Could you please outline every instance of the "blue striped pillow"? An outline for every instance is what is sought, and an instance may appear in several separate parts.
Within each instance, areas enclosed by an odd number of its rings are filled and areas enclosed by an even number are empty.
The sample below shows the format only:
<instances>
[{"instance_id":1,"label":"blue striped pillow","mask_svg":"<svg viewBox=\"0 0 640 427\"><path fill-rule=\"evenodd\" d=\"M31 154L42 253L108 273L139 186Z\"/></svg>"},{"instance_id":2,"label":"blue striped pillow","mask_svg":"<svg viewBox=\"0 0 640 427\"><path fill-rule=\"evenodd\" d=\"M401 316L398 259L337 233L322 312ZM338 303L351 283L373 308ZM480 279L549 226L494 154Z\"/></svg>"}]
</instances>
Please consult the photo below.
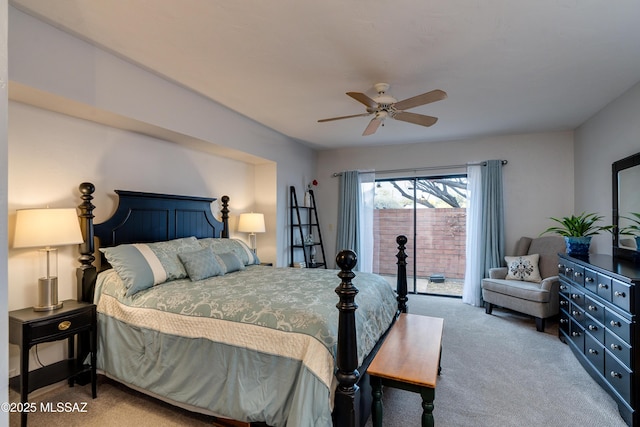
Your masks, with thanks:
<instances>
[{"instance_id":1,"label":"blue striped pillow","mask_svg":"<svg viewBox=\"0 0 640 427\"><path fill-rule=\"evenodd\" d=\"M196 237L188 237L169 241L146 244L126 244L108 248L100 248L107 260L116 271L123 281L127 290L126 295L130 296L140 291L164 282L187 277L187 273L178 257L178 253L189 252L201 249Z\"/></svg>"}]
</instances>

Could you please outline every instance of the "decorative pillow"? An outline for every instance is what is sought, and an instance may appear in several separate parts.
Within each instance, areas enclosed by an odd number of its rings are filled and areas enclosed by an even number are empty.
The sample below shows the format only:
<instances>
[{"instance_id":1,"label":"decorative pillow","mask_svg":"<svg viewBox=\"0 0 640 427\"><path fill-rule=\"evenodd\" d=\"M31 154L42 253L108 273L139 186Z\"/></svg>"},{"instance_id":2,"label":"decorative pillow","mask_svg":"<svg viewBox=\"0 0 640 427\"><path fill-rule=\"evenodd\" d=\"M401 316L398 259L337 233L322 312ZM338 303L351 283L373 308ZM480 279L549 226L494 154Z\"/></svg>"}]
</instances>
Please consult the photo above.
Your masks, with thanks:
<instances>
[{"instance_id":1,"label":"decorative pillow","mask_svg":"<svg viewBox=\"0 0 640 427\"><path fill-rule=\"evenodd\" d=\"M107 260L122 279L127 289L127 295L129 296L155 285L168 281L187 277L187 273L178 257L178 253L195 251L201 249L195 236L168 241L146 244L126 244L108 248L100 248Z\"/></svg>"},{"instance_id":2,"label":"decorative pillow","mask_svg":"<svg viewBox=\"0 0 640 427\"><path fill-rule=\"evenodd\" d=\"M216 257L223 271L223 274L225 274L245 269L245 266L240 258L233 252L226 252L224 253L216 254Z\"/></svg>"},{"instance_id":3,"label":"decorative pillow","mask_svg":"<svg viewBox=\"0 0 640 427\"><path fill-rule=\"evenodd\" d=\"M179 253L192 252L202 248L195 237L188 237L186 238L181 238L168 241L152 243L148 244L149 247L159 259L167 274L167 281L185 278L188 276L186 271L178 256Z\"/></svg>"},{"instance_id":4,"label":"decorative pillow","mask_svg":"<svg viewBox=\"0 0 640 427\"><path fill-rule=\"evenodd\" d=\"M542 281L539 271L538 265L539 259L539 254L534 254L530 255L513 257L506 256L505 260L507 264L508 271L506 279L511 280L516 280L534 282L538 283Z\"/></svg>"},{"instance_id":5,"label":"decorative pillow","mask_svg":"<svg viewBox=\"0 0 640 427\"><path fill-rule=\"evenodd\" d=\"M209 247L193 252L179 253L178 256L182 262L188 274L189 278L193 281L201 280L209 277L222 275L223 271L215 255L210 247Z\"/></svg>"},{"instance_id":6,"label":"decorative pillow","mask_svg":"<svg viewBox=\"0 0 640 427\"><path fill-rule=\"evenodd\" d=\"M256 254L252 251L244 241L233 238L205 238L199 240L201 247L210 247L213 249L214 253L218 255L222 253L231 252L235 253L240 258L244 265L260 264L260 261Z\"/></svg>"}]
</instances>

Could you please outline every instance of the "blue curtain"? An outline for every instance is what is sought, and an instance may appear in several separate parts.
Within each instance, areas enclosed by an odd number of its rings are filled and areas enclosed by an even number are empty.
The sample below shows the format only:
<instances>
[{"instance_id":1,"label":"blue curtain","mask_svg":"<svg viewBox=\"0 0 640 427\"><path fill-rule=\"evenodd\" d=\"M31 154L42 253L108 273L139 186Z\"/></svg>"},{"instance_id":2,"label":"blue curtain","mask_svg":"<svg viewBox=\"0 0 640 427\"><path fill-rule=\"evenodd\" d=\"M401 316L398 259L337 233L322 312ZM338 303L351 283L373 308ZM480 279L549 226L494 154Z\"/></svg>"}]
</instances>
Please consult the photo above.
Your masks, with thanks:
<instances>
[{"instance_id":1,"label":"blue curtain","mask_svg":"<svg viewBox=\"0 0 640 427\"><path fill-rule=\"evenodd\" d=\"M358 171L343 171L340 177L340 185L339 204L337 230L336 253L346 249L353 250L356 254L360 253L358 229L360 210L359 193L360 195Z\"/></svg>"},{"instance_id":2,"label":"blue curtain","mask_svg":"<svg viewBox=\"0 0 640 427\"><path fill-rule=\"evenodd\" d=\"M482 306L481 279L487 277L489 268L501 266L504 255L504 222L502 172L502 160L491 160L485 162L480 166L468 166L468 175L469 205L467 209L467 250L465 280L463 290L463 302L476 306Z\"/></svg>"},{"instance_id":3,"label":"blue curtain","mask_svg":"<svg viewBox=\"0 0 640 427\"><path fill-rule=\"evenodd\" d=\"M483 169L482 180L482 210L483 224L482 228L483 256L480 260L484 259L484 277L488 277L489 269L501 266L504 256L504 213L503 196L502 173L502 160L489 160Z\"/></svg>"}]
</instances>

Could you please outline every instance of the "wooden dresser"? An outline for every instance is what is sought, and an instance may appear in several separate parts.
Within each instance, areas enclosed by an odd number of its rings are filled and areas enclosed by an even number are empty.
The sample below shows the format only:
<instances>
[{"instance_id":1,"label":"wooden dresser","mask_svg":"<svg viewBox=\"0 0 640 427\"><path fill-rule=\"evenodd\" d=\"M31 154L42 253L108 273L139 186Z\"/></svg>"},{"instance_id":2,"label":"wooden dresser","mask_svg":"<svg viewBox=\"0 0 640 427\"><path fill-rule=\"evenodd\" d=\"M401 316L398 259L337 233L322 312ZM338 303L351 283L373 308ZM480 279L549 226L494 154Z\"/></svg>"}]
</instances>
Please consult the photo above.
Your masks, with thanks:
<instances>
[{"instance_id":1,"label":"wooden dresser","mask_svg":"<svg viewBox=\"0 0 640 427\"><path fill-rule=\"evenodd\" d=\"M559 335L561 340L570 346L579 362L590 374L617 402L620 413L627 423L632 426L640 426L640 343L640 329L637 324L637 314L640 310L640 290L636 290L635 285L640 283L640 265L610 256L593 254L584 260L560 254L559 265L560 287L560 302Z\"/></svg>"}]
</instances>

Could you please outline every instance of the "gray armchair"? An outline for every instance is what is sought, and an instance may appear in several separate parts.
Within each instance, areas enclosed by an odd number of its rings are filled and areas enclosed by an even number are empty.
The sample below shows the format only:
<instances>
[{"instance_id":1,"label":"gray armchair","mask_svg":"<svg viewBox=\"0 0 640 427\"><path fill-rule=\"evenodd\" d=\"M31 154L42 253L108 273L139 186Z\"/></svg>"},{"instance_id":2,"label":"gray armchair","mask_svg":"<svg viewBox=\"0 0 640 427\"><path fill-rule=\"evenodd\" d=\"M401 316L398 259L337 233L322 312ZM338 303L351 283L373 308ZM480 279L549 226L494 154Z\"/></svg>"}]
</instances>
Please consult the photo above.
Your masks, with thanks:
<instances>
[{"instance_id":1,"label":"gray armchair","mask_svg":"<svg viewBox=\"0 0 640 427\"><path fill-rule=\"evenodd\" d=\"M546 319L559 313L559 299L558 258L557 253L565 253L565 243L563 238L559 236L546 236L537 238L522 237L518 242L514 256L519 256L539 254L538 269L542 280L538 283L529 281L506 279L508 271L507 267L494 268L489 271L489 278L482 279L482 293L486 313L491 314L494 306L502 307L533 316L536 321L536 329L543 333Z\"/></svg>"}]
</instances>

